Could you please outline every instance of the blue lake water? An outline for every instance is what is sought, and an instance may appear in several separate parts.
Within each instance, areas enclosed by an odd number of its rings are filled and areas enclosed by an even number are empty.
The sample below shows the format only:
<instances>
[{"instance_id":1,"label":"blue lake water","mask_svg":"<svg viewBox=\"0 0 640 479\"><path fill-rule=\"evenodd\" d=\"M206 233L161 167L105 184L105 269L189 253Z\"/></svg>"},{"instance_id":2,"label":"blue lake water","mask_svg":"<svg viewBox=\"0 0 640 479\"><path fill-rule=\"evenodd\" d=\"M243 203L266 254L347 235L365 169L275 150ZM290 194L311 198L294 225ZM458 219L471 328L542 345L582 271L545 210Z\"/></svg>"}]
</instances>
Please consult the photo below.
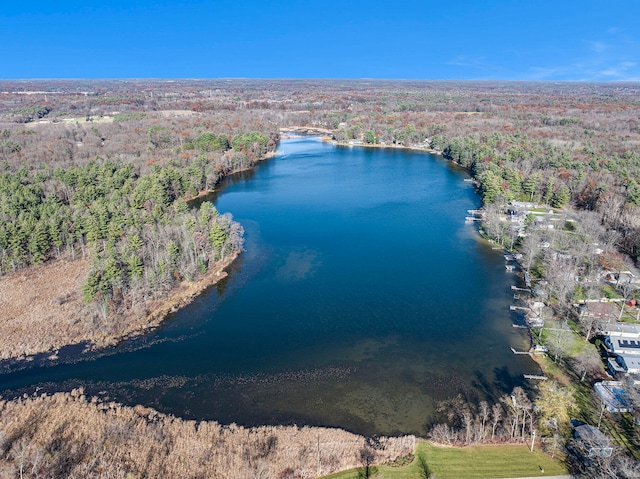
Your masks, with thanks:
<instances>
[{"instance_id":1,"label":"blue lake water","mask_svg":"<svg viewBox=\"0 0 640 479\"><path fill-rule=\"evenodd\" d=\"M527 357L512 355L510 347L523 348L529 343L524 330L513 328L509 308L516 277L505 270L502 253L479 239L475 227L464 222L467 210L481 205L472 185L463 181L467 174L450 163L425 153L383 149L341 148L309 138L282 140L280 155L226 181L214 201L220 212L231 212L246 230L245 253L229 268L229 277L175 315L165 325L142 340L125 344L89 360L47 367L36 367L0 376L0 391L62 390L83 386L88 393L130 404L143 404L182 417L248 425L285 424L336 426L364 434L423 433L428 424L436 419L436 402L461 394L469 400L494 400L522 383L522 373L537 373L536 365Z\"/></svg>"}]
</instances>

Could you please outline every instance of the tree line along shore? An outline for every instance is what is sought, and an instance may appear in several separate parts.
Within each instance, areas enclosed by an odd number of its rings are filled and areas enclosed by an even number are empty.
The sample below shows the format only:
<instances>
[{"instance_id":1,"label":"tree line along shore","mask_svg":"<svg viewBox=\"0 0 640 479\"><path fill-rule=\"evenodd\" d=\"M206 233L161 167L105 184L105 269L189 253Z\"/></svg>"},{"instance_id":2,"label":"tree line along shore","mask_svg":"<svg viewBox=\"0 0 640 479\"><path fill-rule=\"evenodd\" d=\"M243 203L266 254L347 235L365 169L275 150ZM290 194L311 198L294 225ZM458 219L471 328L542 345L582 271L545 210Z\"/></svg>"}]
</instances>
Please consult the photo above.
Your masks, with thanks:
<instances>
[{"instance_id":1,"label":"tree line along shore","mask_svg":"<svg viewBox=\"0 0 640 479\"><path fill-rule=\"evenodd\" d=\"M197 159L145 165L146 169L120 159L93 159L83 165L69 166L46 165L31 169L24 166L0 174L3 222L0 226L0 271L5 274L2 287L8 290L2 300L5 317L0 329L4 332L0 358L7 358L45 352L68 344L90 342L97 346L105 346L126 336L157 325L166 314L221 277L223 267L242 250L243 228L228 214L221 214L207 201L198 210L189 206L189 199L214 187L226 175L249 167L273 151L278 137L256 132L240 133L230 137L204 132L182 147L199 151ZM25 280L37 265L38 280L51 280L50 285L64 284L64 288L46 286L38 290L38 298L35 302L30 283ZM75 278L58 278L60 271L76 259L86 266ZM29 305L38 310L43 302L48 303L49 315L34 317ZM42 327L33 329L34 319Z\"/></svg>"},{"instance_id":2,"label":"tree line along shore","mask_svg":"<svg viewBox=\"0 0 640 479\"><path fill-rule=\"evenodd\" d=\"M558 398L552 404L567 404L566 397L579 398L565 412L593 424L599 412L589 389L580 379L594 382L603 376L602 363L597 367L580 356L586 349L570 339L573 331L590 336L570 305L603 295L615 295L619 285L607 281L573 283L566 278L567 262L579 278L598 273L603 266L636 262L640 253L638 126L638 85L411 82L280 81L268 82L250 81L166 84L143 80L134 82L105 81L88 94L73 82L59 81L47 96L47 83L4 82L0 98L0 302L2 336L13 340L0 348L3 358L58 349L76 328L82 333L75 337L101 346L154 323L176 304L197 293L198 278L215 278L221 267L242 249L242 226L209 205L194 211L187 200L213 188L226 175L245 168L275 149L281 127L303 126L307 133L323 133L340 144L386 146L432 150L470 170L485 203L483 229L498 244L523 256L522 267L549 295L543 307L550 327L541 329L536 339L550 347L552 355L540 359ZM534 406L545 395L533 385L528 392L514 392L497 406L476 404L441 405L446 421L431 430L431 439L455 445L498 441L529 441L534 430L547 435L544 448L570 458L576 471L632 477L635 465L624 460L638 453L638 430L624 426L629 416L604 415L603 425L621 448L612 459L595 465L565 447L572 428L557 410L552 421ZM571 209L558 228L545 230L532 214L521 237L509 205L516 201ZM24 446L2 436L4 467L17 471ZM56 292L24 316L19 304L38 304L44 293L35 295L29 286L46 277L42 290ZM34 398L2 405L11 418L30 401L51 400ZM36 433L30 417L24 415L22 440ZM33 324L43 325L44 334L29 343ZM594 255L593 242L604 246L605 255ZM34 97L11 93L30 89L40 92ZM35 452L29 464L34 472L40 452ZM365 458L360 449L351 452L359 463ZM53 327L55 309L64 321ZM53 342L46 342L54 328L59 335ZM164 312L149 321L147 316L157 309ZM495 429L486 426L497 416ZM508 399L518 406L511 412Z\"/></svg>"}]
</instances>

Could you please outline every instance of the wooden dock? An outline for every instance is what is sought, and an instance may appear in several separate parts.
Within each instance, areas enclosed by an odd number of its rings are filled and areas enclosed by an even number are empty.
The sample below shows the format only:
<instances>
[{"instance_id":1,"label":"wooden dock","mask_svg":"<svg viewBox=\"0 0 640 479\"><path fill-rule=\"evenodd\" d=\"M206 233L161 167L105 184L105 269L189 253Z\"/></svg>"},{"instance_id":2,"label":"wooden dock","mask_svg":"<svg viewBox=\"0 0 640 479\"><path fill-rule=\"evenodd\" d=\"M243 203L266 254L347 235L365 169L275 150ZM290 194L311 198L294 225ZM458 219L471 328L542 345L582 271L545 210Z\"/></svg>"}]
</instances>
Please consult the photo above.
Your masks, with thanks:
<instances>
[{"instance_id":1,"label":"wooden dock","mask_svg":"<svg viewBox=\"0 0 640 479\"><path fill-rule=\"evenodd\" d=\"M548 377L539 375L533 375L525 374L522 376L526 379L539 380L544 380L544 381L548 380Z\"/></svg>"},{"instance_id":2,"label":"wooden dock","mask_svg":"<svg viewBox=\"0 0 640 479\"><path fill-rule=\"evenodd\" d=\"M510 310L512 311L519 310L526 311L530 311L532 310L528 307L523 307L510 305Z\"/></svg>"},{"instance_id":3,"label":"wooden dock","mask_svg":"<svg viewBox=\"0 0 640 479\"><path fill-rule=\"evenodd\" d=\"M531 292L531 290L526 288L522 288L516 287L514 284L513 286L512 284L511 289L515 291Z\"/></svg>"},{"instance_id":4,"label":"wooden dock","mask_svg":"<svg viewBox=\"0 0 640 479\"><path fill-rule=\"evenodd\" d=\"M529 355L532 353L529 351L518 351L511 347L511 351L516 355Z\"/></svg>"}]
</instances>

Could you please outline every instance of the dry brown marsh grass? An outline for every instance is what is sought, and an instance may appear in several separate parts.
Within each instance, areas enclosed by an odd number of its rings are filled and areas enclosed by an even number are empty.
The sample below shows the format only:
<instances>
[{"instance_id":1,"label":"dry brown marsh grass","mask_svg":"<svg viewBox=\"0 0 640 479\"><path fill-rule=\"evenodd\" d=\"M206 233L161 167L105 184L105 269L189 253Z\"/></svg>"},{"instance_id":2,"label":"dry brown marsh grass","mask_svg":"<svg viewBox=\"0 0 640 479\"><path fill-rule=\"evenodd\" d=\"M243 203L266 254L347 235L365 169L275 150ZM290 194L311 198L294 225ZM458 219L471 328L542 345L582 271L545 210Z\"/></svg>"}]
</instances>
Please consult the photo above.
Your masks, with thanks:
<instances>
[{"instance_id":1,"label":"dry brown marsh grass","mask_svg":"<svg viewBox=\"0 0 640 479\"><path fill-rule=\"evenodd\" d=\"M215 422L186 421L139 406L134 408L85 398L80 390L72 392L0 402L0 477L103 478L167 478L171 477L210 478L311 478L341 470L360 466L361 451L365 448L373 452L376 463L386 462L414 451L416 437L384 438L374 441L337 429L285 426L246 428L235 425L223 426Z\"/></svg>"}]
</instances>

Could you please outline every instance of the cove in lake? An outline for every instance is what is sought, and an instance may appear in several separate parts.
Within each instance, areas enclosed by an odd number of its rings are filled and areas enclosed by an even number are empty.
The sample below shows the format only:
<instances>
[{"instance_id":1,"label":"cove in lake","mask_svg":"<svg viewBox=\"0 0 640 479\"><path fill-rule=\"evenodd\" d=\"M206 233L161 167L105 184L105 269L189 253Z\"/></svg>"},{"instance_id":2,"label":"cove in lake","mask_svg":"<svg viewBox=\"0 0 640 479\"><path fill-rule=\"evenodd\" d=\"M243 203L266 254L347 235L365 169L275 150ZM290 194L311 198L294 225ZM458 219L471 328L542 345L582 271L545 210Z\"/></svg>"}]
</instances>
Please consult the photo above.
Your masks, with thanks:
<instances>
[{"instance_id":1,"label":"cove in lake","mask_svg":"<svg viewBox=\"0 0 640 479\"><path fill-rule=\"evenodd\" d=\"M226 180L214 201L219 211L230 211L246 230L246 251L231 267L229 277L183 309L144 340L120 345L102 356L70 364L32 368L0 376L0 391L64 390L83 385L87 393L133 405L141 404L182 417L248 425L285 424L335 426L365 434L425 433L426 426L436 419L436 402L461 394L471 401L494 400L522 383L522 374L539 371L530 358L512 355L510 347L527 348L527 332L512 327L510 287L518 278L505 270L502 253L479 239L475 226L464 223L467 210L479 207L480 201L464 171L441 159L423 153L397 150L340 148L308 138L282 141L278 157Z\"/></svg>"}]
</instances>

